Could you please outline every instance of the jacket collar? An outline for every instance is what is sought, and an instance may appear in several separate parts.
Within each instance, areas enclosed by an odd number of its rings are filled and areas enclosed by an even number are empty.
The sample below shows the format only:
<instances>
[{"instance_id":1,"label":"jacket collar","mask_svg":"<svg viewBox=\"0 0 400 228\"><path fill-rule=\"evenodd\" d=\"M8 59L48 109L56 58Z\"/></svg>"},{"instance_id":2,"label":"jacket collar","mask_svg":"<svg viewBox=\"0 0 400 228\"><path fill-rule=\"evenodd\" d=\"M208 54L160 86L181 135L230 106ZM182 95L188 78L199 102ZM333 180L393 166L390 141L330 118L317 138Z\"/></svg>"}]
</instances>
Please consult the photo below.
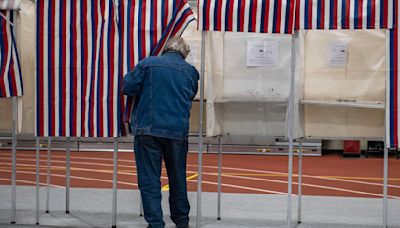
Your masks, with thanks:
<instances>
[{"instance_id":1,"label":"jacket collar","mask_svg":"<svg viewBox=\"0 0 400 228\"><path fill-rule=\"evenodd\" d=\"M167 52L166 52L162 55L165 56L163 55L167 56L171 56L169 57L184 59L182 55L181 56L180 52L173 51L169 51Z\"/></svg>"}]
</instances>

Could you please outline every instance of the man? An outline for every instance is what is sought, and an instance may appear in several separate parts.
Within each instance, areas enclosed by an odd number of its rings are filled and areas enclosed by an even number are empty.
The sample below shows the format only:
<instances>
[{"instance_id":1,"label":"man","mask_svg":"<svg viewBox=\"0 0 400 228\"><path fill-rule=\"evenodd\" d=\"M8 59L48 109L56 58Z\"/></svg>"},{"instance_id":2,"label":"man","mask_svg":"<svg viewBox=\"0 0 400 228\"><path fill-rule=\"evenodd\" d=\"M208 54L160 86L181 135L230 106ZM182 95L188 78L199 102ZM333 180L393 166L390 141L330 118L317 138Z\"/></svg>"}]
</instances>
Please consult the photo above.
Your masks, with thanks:
<instances>
[{"instance_id":1,"label":"man","mask_svg":"<svg viewBox=\"0 0 400 228\"><path fill-rule=\"evenodd\" d=\"M135 136L134 147L138 178L138 183L142 198L145 219L152 228L165 227L161 205L161 184L160 180L162 161L164 159L169 181L169 201L171 218L178 228L188 227L190 206L187 197L186 174L186 158L188 150L188 134L191 103L197 92L199 75L196 69L185 61L190 51L189 46L182 37L172 37L167 42L162 56L157 57L153 56L145 59L137 64L133 72L126 75L124 79L123 90L125 94L136 98L131 121L131 128Z\"/></svg>"}]
</instances>

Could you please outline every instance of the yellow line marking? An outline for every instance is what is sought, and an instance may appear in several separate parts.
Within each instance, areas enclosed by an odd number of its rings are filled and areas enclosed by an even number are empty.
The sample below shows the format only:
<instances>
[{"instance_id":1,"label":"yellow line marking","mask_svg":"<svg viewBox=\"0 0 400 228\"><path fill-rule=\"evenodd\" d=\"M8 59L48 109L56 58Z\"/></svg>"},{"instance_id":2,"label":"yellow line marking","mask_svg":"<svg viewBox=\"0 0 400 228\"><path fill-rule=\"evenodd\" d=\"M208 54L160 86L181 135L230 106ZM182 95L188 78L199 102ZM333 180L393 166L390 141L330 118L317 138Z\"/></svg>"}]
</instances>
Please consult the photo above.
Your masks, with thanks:
<instances>
[{"instance_id":1,"label":"yellow line marking","mask_svg":"<svg viewBox=\"0 0 400 228\"><path fill-rule=\"evenodd\" d=\"M163 191L169 191L169 185L168 184L164 186L160 189Z\"/></svg>"},{"instance_id":2,"label":"yellow line marking","mask_svg":"<svg viewBox=\"0 0 400 228\"><path fill-rule=\"evenodd\" d=\"M196 173L192 175L188 177L187 176L187 180L191 180L197 177L198 177L198 173Z\"/></svg>"},{"instance_id":3,"label":"yellow line marking","mask_svg":"<svg viewBox=\"0 0 400 228\"><path fill-rule=\"evenodd\" d=\"M197 177L198 177L198 173L196 173L192 175L188 177L187 176L187 180L191 180ZM167 185L169 184L165 185L160 189L163 191L168 191L169 189L169 185Z\"/></svg>"}]
</instances>

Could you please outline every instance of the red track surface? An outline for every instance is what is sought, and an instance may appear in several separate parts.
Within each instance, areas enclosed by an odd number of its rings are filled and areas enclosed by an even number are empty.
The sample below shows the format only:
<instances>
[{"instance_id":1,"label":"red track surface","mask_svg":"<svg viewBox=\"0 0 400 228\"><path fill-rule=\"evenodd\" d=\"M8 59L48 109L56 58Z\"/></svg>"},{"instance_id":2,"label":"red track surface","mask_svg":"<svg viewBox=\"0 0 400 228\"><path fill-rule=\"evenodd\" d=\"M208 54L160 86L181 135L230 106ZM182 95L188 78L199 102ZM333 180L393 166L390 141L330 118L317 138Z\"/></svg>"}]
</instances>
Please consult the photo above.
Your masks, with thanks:
<instances>
[{"instance_id":1,"label":"red track surface","mask_svg":"<svg viewBox=\"0 0 400 228\"><path fill-rule=\"evenodd\" d=\"M337 154L330 154L319 157L303 157L303 195L370 197L382 197L383 158L343 158ZM287 178L288 156L236 155L225 155L223 156L222 181L222 192L266 194L270 193L283 194L287 192ZM112 188L112 174L113 164L111 152L71 152L71 187L96 188ZM118 189L137 189L136 171L133 153L119 153L118 170ZM35 185L35 151L17 151L17 185ZM203 158L203 191L212 192L217 191L217 154L205 154ZM53 151L51 157L51 184L55 187L65 187L65 152ZM389 158L389 197L400 198L400 160ZM0 184L9 185L11 177L11 150L0 150ZM196 191L197 177L197 154L189 154L188 161L188 191ZM40 164L40 182L42 186L46 184L47 151L41 151ZM297 193L297 156L294 160L294 193ZM168 183L164 169L162 181L163 189L166 190Z\"/></svg>"}]
</instances>

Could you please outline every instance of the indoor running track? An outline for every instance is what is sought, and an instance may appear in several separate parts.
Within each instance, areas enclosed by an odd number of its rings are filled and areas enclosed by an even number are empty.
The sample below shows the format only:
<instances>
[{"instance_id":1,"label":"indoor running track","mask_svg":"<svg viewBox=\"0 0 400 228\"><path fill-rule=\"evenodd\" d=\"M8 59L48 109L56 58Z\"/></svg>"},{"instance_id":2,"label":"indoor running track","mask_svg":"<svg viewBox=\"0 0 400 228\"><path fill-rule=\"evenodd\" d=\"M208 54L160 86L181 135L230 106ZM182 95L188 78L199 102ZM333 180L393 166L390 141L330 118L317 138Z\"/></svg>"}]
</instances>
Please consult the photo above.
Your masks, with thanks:
<instances>
[{"instance_id":1,"label":"indoor running track","mask_svg":"<svg viewBox=\"0 0 400 228\"><path fill-rule=\"evenodd\" d=\"M377 198L382 197L383 181L383 157L355 158L344 158L339 154L334 153L318 157L303 157L303 195L367 197ZM222 163L222 191L234 193L273 194L287 194L287 172L288 156L240 155L223 154ZM71 152L71 187L92 188L112 188L113 162L113 152ZM137 189L137 181L136 170L133 153L121 151L118 155L118 189ZM35 151L17 151L17 186L25 185L30 186L35 185ZM204 154L203 161L203 192L217 192L217 154ZM51 151L51 187L64 188L65 184L65 151ZM390 156L389 161L389 180L388 193L390 198L400 198L400 161ZM0 150L0 185L11 185L11 150ZM197 153L189 153L188 158L187 172L188 186L189 191L196 191L197 181ZM47 151L40 151L40 182L41 186L46 186L47 160ZM294 156L294 164L293 193L297 194L297 156ZM168 182L165 169L163 169L162 178L162 187L163 191L168 191Z\"/></svg>"}]
</instances>

